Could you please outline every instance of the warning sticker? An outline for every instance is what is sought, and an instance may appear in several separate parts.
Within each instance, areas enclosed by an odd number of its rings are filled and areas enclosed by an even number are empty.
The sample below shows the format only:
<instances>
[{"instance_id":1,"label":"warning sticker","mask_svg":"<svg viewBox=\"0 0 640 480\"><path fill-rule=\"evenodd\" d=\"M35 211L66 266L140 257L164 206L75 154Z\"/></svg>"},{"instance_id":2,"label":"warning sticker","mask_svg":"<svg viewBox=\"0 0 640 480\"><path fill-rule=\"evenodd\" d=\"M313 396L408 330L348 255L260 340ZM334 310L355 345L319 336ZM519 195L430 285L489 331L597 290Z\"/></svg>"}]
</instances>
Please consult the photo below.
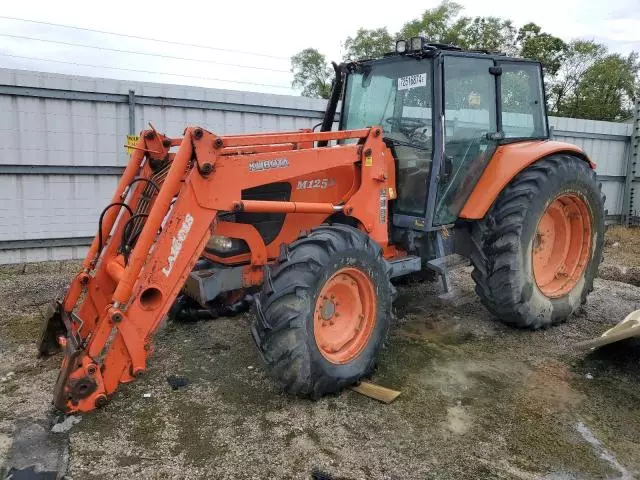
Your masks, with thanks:
<instances>
[{"instance_id":1,"label":"warning sticker","mask_svg":"<svg viewBox=\"0 0 640 480\"><path fill-rule=\"evenodd\" d=\"M136 144L140 136L136 135L127 135L127 150L128 154L133 154L131 153L135 150L133 148Z\"/></svg>"},{"instance_id":2,"label":"warning sticker","mask_svg":"<svg viewBox=\"0 0 640 480\"><path fill-rule=\"evenodd\" d=\"M371 167L373 164L373 159L371 155L367 155L366 157L365 155L365 161L364 163L365 167Z\"/></svg>"},{"instance_id":3,"label":"warning sticker","mask_svg":"<svg viewBox=\"0 0 640 480\"><path fill-rule=\"evenodd\" d=\"M418 87L426 86L427 77L427 73L419 73L421 74L416 74L398 78L398 90L406 90Z\"/></svg>"},{"instance_id":4,"label":"warning sticker","mask_svg":"<svg viewBox=\"0 0 640 480\"><path fill-rule=\"evenodd\" d=\"M385 187L380 190L379 209L379 223L386 223L387 217L387 191Z\"/></svg>"}]
</instances>

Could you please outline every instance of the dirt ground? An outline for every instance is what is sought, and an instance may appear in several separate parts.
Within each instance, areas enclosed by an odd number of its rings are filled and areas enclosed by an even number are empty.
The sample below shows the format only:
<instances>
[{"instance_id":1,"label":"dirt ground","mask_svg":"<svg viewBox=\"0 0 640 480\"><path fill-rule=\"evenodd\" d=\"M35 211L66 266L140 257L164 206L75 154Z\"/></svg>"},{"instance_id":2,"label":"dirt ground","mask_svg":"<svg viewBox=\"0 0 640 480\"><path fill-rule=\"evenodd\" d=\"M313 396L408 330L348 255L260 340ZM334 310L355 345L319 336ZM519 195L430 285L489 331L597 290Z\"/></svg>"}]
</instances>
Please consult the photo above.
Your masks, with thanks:
<instances>
[{"instance_id":1,"label":"dirt ground","mask_svg":"<svg viewBox=\"0 0 640 480\"><path fill-rule=\"evenodd\" d=\"M640 228L626 228L619 226L615 226L608 229L606 239L605 254L600 269L600 277L612 280L616 280L640 286Z\"/></svg>"},{"instance_id":2,"label":"dirt ground","mask_svg":"<svg viewBox=\"0 0 640 480\"><path fill-rule=\"evenodd\" d=\"M72 479L189 478L309 478L316 468L335 479L492 478L549 479L640 478L640 340L630 340L590 355L572 349L573 344L600 334L640 305L640 287L599 278L584 310L564 325L538 332L518 331L501 325L482 307L475 296L468 268L454 274L456 293L452 300L438 299L439 284L425 283L400 287L396 306L398 319L372 381L403 392L393 404L385 405L350 391L314 402L285 395L264 372L248 329L250 317L167 325L158 335L148 374L132 384L122 386L107 406L86 416L67 433L52 433L51 395L61 357L36 360L34 343L43 304L73 276L74 264L53 263L0 268L0 465L7 469L31 466L64 472ZM627 247L608 238L606 264L640 267L639 251L629 256ZM173 391L166 380L171 374L189 377L190 384Z\"/></svg>"}]
</instances>

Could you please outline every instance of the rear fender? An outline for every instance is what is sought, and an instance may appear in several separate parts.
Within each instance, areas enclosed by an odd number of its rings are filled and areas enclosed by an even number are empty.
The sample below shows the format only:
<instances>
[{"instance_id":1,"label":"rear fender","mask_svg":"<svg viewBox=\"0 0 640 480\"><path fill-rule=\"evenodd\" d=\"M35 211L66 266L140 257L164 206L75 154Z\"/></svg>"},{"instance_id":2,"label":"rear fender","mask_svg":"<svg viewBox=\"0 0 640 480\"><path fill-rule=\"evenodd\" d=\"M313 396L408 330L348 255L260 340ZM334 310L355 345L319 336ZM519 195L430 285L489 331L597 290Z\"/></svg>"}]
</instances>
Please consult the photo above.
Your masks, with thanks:
<instances>
[{"instance_id":1,"label":"rear fender","mask_svg":"<svg viewBox=\"0 0 640 480\"><path fill-rule=\"evenodd\" d=\"M500 193L511 180L520 172L538 160L553 154L565 153L582 159L589 163L592 169L596 169L596 164L590 160L582 149L569 143L545 140L546 141L530 141L498 146L488 165L465 204L459 216L465 219L480 219L484 217Z\"/></svg>"}]
</instances>

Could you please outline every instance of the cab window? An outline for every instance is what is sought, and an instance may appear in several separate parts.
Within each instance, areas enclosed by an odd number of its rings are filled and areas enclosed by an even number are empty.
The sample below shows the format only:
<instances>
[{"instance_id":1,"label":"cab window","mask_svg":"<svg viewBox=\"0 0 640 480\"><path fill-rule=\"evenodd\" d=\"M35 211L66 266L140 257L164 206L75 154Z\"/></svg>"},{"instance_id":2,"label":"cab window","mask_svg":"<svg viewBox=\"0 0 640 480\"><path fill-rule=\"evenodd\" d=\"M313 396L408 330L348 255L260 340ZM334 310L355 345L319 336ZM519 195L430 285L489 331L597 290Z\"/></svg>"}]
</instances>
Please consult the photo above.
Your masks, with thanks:
<instances>
[{"instance_id":1,"label":"cab window","mask_svg":"<svg viewBox=\"0 0 640 480\"><path fill-rule=\"evenodd\" d=\"M502 68L501 82L502 112L502 122L505 138L535 138L546 137L548 133L544 105L541 70L538 64L514 62L500 62L499 64Z\"/></svg>"}]
</instances>

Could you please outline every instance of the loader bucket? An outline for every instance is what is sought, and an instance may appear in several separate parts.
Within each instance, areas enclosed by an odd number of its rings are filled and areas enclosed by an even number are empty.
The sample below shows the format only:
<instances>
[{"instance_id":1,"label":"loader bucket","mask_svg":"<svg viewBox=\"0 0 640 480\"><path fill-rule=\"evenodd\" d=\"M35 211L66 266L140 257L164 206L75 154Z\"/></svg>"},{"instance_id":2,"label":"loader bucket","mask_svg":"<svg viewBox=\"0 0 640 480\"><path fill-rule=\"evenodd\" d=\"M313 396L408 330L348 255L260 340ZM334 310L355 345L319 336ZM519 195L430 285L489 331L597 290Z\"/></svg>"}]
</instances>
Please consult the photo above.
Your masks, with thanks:
<instances>
[{"instance_id":1,"label":"loader bucket","mask_svg":"<svg viewBox=\"0 0 640 480\"><path fill-rule=\"evenodd\" d=\"M576 345L577 348L587 350L594 350L603 346L619 341L637 336L640 337L640 310L636 310L628 315L624 320L612 328L608 330L599 337L587 341L581 342Z\"/></svg>"},{"instance_id":2,"label":"loader bucket","mask_svg":"<svg viewBox=\"0 0 640 480\"><path fill-rule=\"evenodd\" d=\"M62 309L61 303L56 299L49 304L43 317L43 321L38 343L38 353L40 357L49 356L54 354L60 351L62 346L60 339L64 339L67 334L67 330L63 320Z\"/></svg>"}]
</instances>

